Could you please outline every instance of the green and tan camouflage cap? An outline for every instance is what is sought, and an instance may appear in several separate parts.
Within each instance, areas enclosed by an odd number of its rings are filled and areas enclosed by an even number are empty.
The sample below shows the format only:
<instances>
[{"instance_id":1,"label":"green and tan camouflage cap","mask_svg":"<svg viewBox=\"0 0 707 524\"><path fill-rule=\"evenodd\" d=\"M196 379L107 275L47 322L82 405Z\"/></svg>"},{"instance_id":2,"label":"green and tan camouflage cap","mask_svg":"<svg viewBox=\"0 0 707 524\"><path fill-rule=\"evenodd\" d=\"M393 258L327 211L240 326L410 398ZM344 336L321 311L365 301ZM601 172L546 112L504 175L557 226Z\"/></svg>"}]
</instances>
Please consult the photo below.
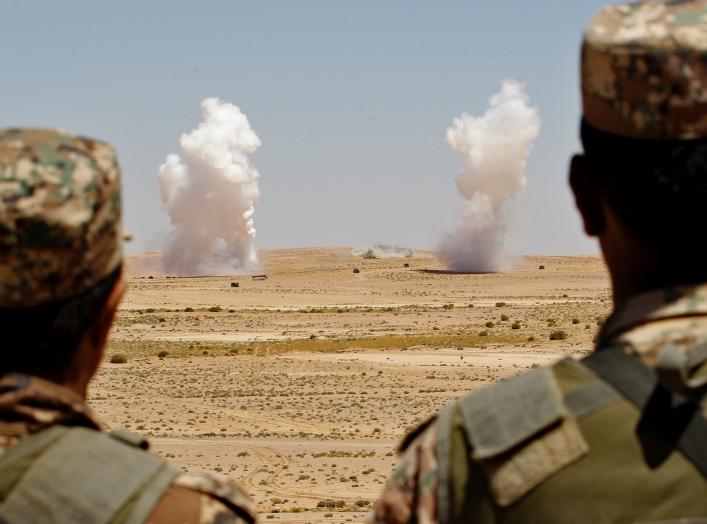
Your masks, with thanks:
<instances>
[{"instance_id":1,"label":"green and tan camouflage cap","mask_svg":"<svg viewBox=\"0 0 707 524\"><path fill-rule=\"evenodd\" d=\"M34 306L79 295L112 273L121 263L121 225L120 174L114 149L106 143L53 130L25 129L0 130L0 308L14 308Z\"/></svg>"},{"instance_id":2,"label":"green and tan camouflage cap","mask_svg":"<svg viewBox=\"0 0 707 524\"><path fill-rule=\"evenodd\" d=\"M602 9L588 26L584 36L581 71L584 119L594 127L606 132L629 137L652 139L691 139L707 137L707 0L654 0L613 5Z\"/></svg>"}]
</instances>

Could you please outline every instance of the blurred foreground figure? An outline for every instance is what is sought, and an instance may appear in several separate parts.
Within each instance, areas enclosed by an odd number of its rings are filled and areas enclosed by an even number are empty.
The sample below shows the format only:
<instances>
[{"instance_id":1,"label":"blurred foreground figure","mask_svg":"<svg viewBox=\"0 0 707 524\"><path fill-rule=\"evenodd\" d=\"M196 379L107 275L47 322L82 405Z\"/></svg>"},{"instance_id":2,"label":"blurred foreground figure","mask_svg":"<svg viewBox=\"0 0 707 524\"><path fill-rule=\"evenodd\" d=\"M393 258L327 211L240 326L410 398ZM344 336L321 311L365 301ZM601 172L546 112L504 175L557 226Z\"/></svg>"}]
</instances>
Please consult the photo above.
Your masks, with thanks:
<instances>
[{"instance_id":1,"label":"blurred foreground figure","mask_svg":"<svg viewBox=\"0 0 707 524\"><path fill-rule=\"evenodd\" d=\"M102 433L85 402L87 388L103 357L105 344L117 308L126 288L121 272L120 175L113 149L108 144L55 131L10 129L0 132L0 333L3 351L0 361L0 522L181 523L254 522L255 505L239 487L217 478L186 474L147 452L147 442L139 436L125 431Z\"/></svg>"},{"instance_id":2,"label":"blurred foreground figure","mask_svg":"<svg viewBox=\"0 0 707 524\"><path fill-rule=\"evenodd\" d=\"M376 507L374 520L387 523L626 522L703 522L707 515L707 429L703 401L707 379L707 69L707 1L672 0L619 5L603 9L587 28L582 53L583 120L580 128L585 153L572 158L570 180L587 234L598 238L611 276L615 309L599 334L596 350L582 362L567 358L548 368L540 368L463 397L405 439L399 464Z\"/></svg>"}]
</instances>

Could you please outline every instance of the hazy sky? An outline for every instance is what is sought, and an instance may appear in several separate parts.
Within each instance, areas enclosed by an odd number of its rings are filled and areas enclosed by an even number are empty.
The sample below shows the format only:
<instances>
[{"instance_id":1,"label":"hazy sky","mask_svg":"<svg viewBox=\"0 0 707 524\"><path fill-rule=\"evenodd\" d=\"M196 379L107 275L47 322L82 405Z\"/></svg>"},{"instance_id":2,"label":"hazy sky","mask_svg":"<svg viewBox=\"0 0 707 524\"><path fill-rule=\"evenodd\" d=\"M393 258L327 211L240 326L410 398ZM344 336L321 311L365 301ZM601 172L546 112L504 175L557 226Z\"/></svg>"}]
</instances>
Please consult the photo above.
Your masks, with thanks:
<instances>
[{"instance_id":1,"label":"hazy sky","mask_svg":"<svg viewBox=\"0 0 707 524\"><path fill-rule=\"evenodd\" d=\"M0 42L3 63L0 126L35 126L58 127L111 141L117 148L124 174L125 223L135 236L130 252L158 249L169 224L160 201L157 170L168 153L177 152L179 135L197 125L200 100L214 95L242 107L264 144L252 159L261 174L261 199L255 215L258 248L306 246L357 246L384 243L423 248L434 248L440 235L456 223L461 204L453 179L463 166L445 142L445 130L461 112L481 113L503 78L514 78L526 83L533 104L540 107L543 128L528 163L528 187L516 201L507 244L510 252L534 254L576 254L596 251L595 244L583 236L565 179L569 156L578 149L579 96L578 63L582 27L603 3L595 0L416 1L412 0L305 1L55 0L0 0Z\"/></svg>"}]
</instances>

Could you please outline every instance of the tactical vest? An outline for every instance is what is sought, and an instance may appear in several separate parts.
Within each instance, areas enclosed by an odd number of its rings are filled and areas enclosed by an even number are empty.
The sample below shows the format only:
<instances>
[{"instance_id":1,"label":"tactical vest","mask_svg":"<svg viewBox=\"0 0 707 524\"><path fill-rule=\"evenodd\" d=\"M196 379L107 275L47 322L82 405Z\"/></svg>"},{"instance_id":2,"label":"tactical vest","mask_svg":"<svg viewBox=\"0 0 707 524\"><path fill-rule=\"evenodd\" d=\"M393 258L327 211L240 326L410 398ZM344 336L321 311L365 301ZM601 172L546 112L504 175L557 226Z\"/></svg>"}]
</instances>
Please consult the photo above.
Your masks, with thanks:
<instances>
[{"instance_id":1,"label":"tactical vest","mask_svg":"<svg viewBox=\"0 0 707 524\"><path fill-rule=\"evenodd\" d=\"M146 520L179 471L153 455L145 452L146 441L137 435L124 431L108 434L81 427L54 426L23 439L0 457L0 522L15 523L107 523L138 524Z\"/></svg>"},{"instance_id":2,"label":"tactical vest","mask_svg":"<svg viewBox=\"0 0 707 524\"><path fill-rule=\"evenodd\" d=\"M704 380L690 379L684 371L692 364L669 349L659 374L619 347L597 351L583 362L565 358L551 368L539 368L473 393L442 410L437 421L438 489L438 519L441 524L456 522L493 523L628 522L694 523L707 521L707 423L703 414Z\"/></svg>"}]
</instances>

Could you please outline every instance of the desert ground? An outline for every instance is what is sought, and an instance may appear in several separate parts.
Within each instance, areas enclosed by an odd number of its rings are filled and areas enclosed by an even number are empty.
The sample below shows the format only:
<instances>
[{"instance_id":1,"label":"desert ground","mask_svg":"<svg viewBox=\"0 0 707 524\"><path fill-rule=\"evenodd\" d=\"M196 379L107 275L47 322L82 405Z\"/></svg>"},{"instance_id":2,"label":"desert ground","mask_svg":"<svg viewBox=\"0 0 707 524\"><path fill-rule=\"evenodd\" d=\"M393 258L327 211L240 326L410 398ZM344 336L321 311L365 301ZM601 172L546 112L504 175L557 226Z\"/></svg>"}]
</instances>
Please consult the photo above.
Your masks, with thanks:
<instances>
[{"instance_id":1,"label":"desert ground","mask_svg":"<svg viewBox=\"0 0 707 524\"><path fill-rule=\"evenodd\" d=\"M609 313L611 302L606 271L599 257L518 257L506 271L487 274L455 274L445 271L430 253L407 258L365 259L354 257L349 249L311 249L272 250L261 254L263 280L248 275L178 278L163 276L158 254L134 255L127 259L129 290L113 329L105 362L90 392L90 404L109 428L122 427L148 435L154 450L188 471L214 471L242 483L255 498L264 519L276 522L363 522L394 465L396 445L405 433L460 395L565 356L581 356L591 349L598 327Z\"/></svg>"}]
</instances>

